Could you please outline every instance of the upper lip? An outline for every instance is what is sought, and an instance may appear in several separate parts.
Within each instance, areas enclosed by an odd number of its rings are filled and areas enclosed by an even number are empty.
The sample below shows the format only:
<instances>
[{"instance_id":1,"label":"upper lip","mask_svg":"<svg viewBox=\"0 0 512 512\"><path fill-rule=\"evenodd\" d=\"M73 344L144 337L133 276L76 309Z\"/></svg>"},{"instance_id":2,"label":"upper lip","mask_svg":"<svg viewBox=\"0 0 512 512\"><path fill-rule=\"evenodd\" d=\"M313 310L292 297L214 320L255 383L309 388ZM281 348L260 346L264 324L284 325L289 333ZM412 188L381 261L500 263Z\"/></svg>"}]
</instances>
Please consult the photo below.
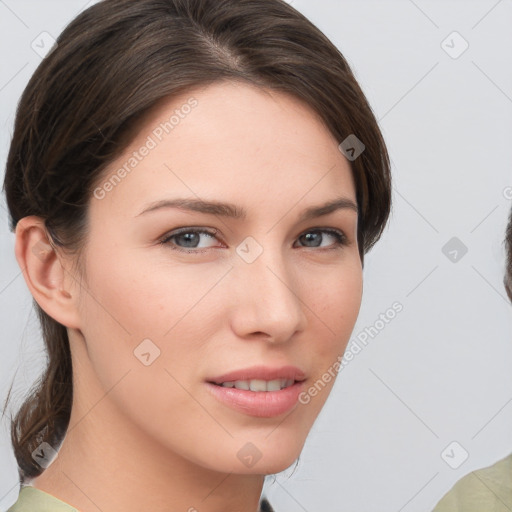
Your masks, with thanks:
<instances>
[{"instance_id":1,"label":"upper lip","mask_svg":"<svg viewBox=\"0 0 512 512\"><path fill-rule=\"evenodd\" d=\"M272 368L268 366L259 365L233 371L207 380L210 382L217 384L221 384L225 382L242 381L247 381L255 379L265 380L267 381L279 379L287 379L297 381L301 381L305 379L305 375L303 371L296 367L290 365Z\"/></svg>"}]
</instances>

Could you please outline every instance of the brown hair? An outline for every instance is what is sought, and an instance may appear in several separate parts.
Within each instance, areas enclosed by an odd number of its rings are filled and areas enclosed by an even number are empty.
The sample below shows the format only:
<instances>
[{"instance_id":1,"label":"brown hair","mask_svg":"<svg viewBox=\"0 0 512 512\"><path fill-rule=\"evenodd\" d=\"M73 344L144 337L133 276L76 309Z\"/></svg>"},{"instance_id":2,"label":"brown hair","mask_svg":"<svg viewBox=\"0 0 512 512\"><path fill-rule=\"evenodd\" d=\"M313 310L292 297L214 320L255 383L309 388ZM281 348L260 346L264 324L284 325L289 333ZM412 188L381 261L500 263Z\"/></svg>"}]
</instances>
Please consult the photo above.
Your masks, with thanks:
<instances>
[{"instance_id":1,"label":"brown hair","mask_svg":"<svg viewBox=\"0 0 512 512\"><path fill-rule=\"evenodd\" d=\"M506 266L504 280L505 289L507 294L510 301L512 301L512 208L509 213L508 224L506 230L505 240L506 262Z\"/></svg>"},{"instance_id":2,"label":"brown hair","mask_svg":"<svg viewBox=\"0 0 512 512\"><path fill-rule=\"evenodd\" d=\"M44 219L50 240L55 245L79 254L85 242L88 202L105 169L125 148L143 116L160 100L193 88L224 80L242 81L295 96L314 109L339 143L353 134L366 145L363 153L351 162L359 208L358 239L361 259L380 237L388 219L391 206L391 182L389 158L383 138L370 106L343 56L319 29L283 0L104 0L87 9L71 22L58 38L56 47L41 63L31 78L19 102L4 183L12 230L24 216L35 215ZM47 315L34 300L48 354L48 366L17 414L11 421L11 439L19 468L20 482L39 475L43 470L31 455L43 439L55 448L60 445L68 427L72 403L72 365L66 328Z\"/></svg>"}]
</instances>

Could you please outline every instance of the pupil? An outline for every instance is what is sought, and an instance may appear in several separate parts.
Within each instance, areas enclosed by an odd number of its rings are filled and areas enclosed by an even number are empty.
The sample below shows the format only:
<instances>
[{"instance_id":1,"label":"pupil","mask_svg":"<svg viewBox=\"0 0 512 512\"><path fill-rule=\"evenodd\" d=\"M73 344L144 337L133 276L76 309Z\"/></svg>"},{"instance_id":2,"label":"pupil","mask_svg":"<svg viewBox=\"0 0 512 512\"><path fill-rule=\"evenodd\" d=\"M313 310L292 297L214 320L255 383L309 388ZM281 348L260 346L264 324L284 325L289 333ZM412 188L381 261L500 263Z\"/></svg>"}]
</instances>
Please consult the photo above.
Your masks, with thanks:
<instances>
[{"instance_id":1,"label":"pupil","mask_svg":"<svg viewBox=\"0 0 512 512\"><path fill-rule=\"evenodd\" d=\"M303 236L306 238L306 241L314 241L315 237L316 237L318 243L312 246L316 247L320 245L321 240L320 239L321 234L319 233L309 233Z\"/></svg>"},{"instance_id":2,"label":"pupil","mask_svg":"<svg viewBox=\"0 0 512 512\"><path fill-rule=\"evenodd\" d=\"M186 246L189 247L196 247L198 241L197 239L195 240L196 244L193 243L194 241L194 237L197 238L199 234L195 233L186 233L179 236L183 237L185 240ZM193 242L191 243L193 244L189 244L189 242Z\"/></svg>"}]
</instances>

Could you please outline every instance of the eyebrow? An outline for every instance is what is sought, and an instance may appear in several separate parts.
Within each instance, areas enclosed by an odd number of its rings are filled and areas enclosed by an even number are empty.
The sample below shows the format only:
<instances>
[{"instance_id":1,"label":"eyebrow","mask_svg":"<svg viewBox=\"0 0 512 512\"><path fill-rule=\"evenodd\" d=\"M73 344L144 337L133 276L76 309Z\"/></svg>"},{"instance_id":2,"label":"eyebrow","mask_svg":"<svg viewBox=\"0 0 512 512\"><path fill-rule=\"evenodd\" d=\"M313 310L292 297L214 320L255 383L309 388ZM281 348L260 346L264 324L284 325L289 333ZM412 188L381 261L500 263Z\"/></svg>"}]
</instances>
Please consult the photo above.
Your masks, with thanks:
<instances>
[{"instance_id":1,"label":"eyebrow","mask_svg":"<svg viewBox=\"0 0 512 512\"><path fill-rule=\"evenodd\" d=\"M165 199L153 202L146 206L136 217L165 208L174 208L208 214L217 215L230 218L244 220L247 216L247 211L243 208L239 207L235 204L211 200L210 201L192 198L186 199L177 198L175 199ZM344 209L352 210L358 213L358 207L356 203L349 198L339 197L324 204L310 207L304 210L300 216L298 221L303 222L321 216L327 215L337 210Z\"/></svg>"}]
</instances>

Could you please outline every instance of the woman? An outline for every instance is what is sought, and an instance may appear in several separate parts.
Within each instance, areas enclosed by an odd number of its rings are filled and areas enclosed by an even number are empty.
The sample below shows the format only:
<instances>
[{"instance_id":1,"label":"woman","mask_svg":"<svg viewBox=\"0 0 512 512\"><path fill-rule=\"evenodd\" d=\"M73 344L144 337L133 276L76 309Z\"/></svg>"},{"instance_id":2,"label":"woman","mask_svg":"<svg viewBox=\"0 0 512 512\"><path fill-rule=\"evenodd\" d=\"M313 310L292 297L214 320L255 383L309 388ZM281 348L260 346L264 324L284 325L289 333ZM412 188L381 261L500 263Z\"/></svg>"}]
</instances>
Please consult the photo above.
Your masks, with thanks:
<instances>
[{"instance_id":1,"label":"woman","mask_svg":"<svg viewBox=\"0 0 512 512\"><path fill-rule=\"evenodd\" d=\"M20 496L10 511L56 509L88 511L131 510L243 511L272 510L261 494L265 476L284 470L297 459L308 434L330 392L361 304L363 256L381 236L390 212L391 184L388 153L373 113L341 53L315 26L281 0L105 0L84 11L65 29L28 84L19 104L4 185L16 240L16 255L40 318L50 363L41 381L12 422L11 435L20 475Z\"/></svg>"}]
</instances>

